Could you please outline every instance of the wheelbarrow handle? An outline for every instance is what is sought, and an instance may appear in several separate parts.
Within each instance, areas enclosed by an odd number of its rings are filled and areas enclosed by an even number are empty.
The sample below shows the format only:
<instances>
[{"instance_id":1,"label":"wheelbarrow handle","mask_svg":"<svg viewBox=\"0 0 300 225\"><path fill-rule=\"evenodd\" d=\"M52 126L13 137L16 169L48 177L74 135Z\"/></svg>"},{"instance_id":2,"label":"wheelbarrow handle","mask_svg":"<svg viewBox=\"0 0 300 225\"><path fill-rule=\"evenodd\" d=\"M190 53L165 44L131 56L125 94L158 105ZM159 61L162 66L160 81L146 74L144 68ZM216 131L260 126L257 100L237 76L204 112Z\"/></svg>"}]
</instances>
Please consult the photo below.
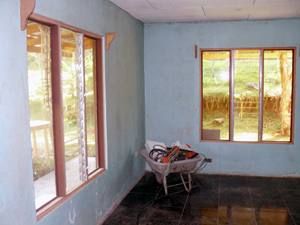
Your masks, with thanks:
<instances>
[{"instance_id":1,"label":"wheelbarrow handle","mask_svg":"<svg viewBox=\"0 0 300 225\"><path fill-rule=\"evenodd\" d=\"M202 158L202 160L198 162L198 163L194 170L189 173L194 173L198 171L201 166L206 162L204 158Z\"/></svg>"}]
</instances>

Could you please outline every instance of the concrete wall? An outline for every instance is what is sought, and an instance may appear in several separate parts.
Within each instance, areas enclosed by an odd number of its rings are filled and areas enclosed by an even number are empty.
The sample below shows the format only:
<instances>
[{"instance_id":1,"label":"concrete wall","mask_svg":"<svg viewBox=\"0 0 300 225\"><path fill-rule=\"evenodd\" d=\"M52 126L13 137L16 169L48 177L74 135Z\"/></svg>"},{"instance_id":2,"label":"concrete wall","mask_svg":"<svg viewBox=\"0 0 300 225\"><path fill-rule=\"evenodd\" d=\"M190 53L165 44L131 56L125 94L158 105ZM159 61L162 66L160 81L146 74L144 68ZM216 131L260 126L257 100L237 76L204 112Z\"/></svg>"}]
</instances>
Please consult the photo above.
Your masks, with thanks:
<instances>
[{"instance_id":1,"label":"concrete wall","mask_svg":"<svg viewBox=\"0 0 300 225\"><path fill-rule=\"evenodd\" d=\"M37 222L35 209L32 168L29 117L29 103L28 95L26 31L20 31L20 0L12 0L8 1L1 1L0 14L0 41L1 45L0 58L0 131L0 224L26 225L39 224L81 224L97 225L112 206L120 200L129 189L141 176L145 169L145 163L141 156L134 156L143 147L145 136L144 71L143 65L144 59L144 36L143 25L138 21L106 0L37 0L34 13L104 36L106 32L115 32L116 36L109 51L105 53L105 62L107 129L107 150L108 170L94 181L82 189L75 195Z\"/></svg>"},{"instance_id":2,"label":"concrete wall","mask_svg":"<svg viewBox=\"0 0 300 225\"><path fill-rule=\"evenodd\" d=\"M203 153L213 159L213 163L208 165L203 172L210 173L263 175L279 176L299 173L300 155L299 129L300 95L298 89L296 93L295 138L295 145L250 144L236 143L204 143L199 141L200 131L199 125L200 115L200 101L199 97L200 89L200 59L195 59L194 46L198 44L198 48L236 48L259 47L297 47L296 59L297 63L297 85L300 81L299 58L300 30L300 19L293 20L213 22L194 23L156 24L145 24L145 85L146 107L146 139L164 142L168 145L177 140L183 143L189 143L193 149Z\"/></svg>"}]
</instances>

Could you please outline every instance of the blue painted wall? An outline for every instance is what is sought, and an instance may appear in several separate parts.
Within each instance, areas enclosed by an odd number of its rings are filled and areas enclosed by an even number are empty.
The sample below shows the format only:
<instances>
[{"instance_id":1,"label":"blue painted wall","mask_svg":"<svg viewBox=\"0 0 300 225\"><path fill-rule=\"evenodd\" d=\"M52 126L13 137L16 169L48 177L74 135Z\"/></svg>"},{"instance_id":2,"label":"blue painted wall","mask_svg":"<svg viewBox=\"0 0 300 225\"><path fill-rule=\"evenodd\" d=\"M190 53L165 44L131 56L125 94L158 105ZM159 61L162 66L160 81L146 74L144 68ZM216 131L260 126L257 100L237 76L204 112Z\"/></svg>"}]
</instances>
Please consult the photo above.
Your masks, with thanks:
<instances>
[{"instance_id":1,"label":"blue painted wall","mask_svg":"<svg viewBox=\"0 0 300 225\"><path fill-rule=\"evenodd\" d=\"M33 184L29 119L29 111L27 73L26 32L20 32L20 6L18 0L11 1L1 1L0 5L0 46L1 44L0 57L0 141L1 145L0 150L0 224L34 224L35 218L34 191Z\"/></svg>"},{"instance_id":2,"label":"blue painted wall","mask_svg":"<svg viewBox=\"0 0 300 225\"><path fill-rule=\"evenodd\" d=\"M108 211L117 203L142 175L145 170L145 162L140 155L135 156L143 147L145 139L144 71L144 25L106 0L37 0L34 13L104 36L106 32L115 32L116 36L109 51L105 53L105 62L107 130L107 159L108 167L106 172L82 189L74 196L37 222L34 201L34 197L29 120L29 101L28 96L26 31L20 31L20 0L0 1L0 41L1 45L0 58L0 138L1 145L0 152L0 224L6 225L59 224L85 224L94 225L98 224Z\"/></svg>"},{"instance_id":3,"label":"blue painted wall","mask_svg":"<svg viewBox=\"0 0 300 225\"><path fill-rule=\"evenodd\" d=\"M265 175L278 176L280 175L299 174L300 156L299 128L300 94L297 89L296 94L295 139L295 145L276 145L232 143L199 143L200 130L199 125L200 102L199 97L200 89L199 70L200 59L195 59L194 46L198 44L198 48L236 48L259 47L297 47L297 85L300 81L299 45L300 41L300 19L293 20L245 21L217 22L160 24L146 24L144 29L145 41L145 85L146 107L146 139L164 142L168 145L177 140L183 143L189 143L193 149L202 152L213 159L213 163L208 165L203 172L207 173Z\"/></svg>"},{"instance_id":4,"label":"blue painted wall","mask_svg":"<svg viewBox=\"0 0 300 225\"><path fill-rule=\"evenodd\" d=\"M28 94L27 83L27 64L26 31L20 31L20 0L1 1L0 14L0 41L1 45L0 58L0 189L0 224L31 224L96 224L101 221L114 204L118 202L143 173L145 169L145 163L141 156L135 157L135 153L142 149L145 139L162 141L169 145L176 140L189 144L213 159L213 163L207 166L204 172L215 173L270 175L299 174L300 155L299 122L299 90L296 95L295 145L271 145L231 143L225 144L199 142L199 59L194 59L194 44L201 48L264 47L300 46L300 20L259 21L169 24L149 24L144 27L141 23L106 0L37 0L35 13L101 35L107 32L115 32L116 36L109 51L105 52L107 132L107 152L108 170L94 181L82 189L75 195L37 222L35 212L30 139ZM299 52L297 48L297 68L299 68ZM299 82L299 70L297 70L297 85Z\"/></svg>"}]
</instances>

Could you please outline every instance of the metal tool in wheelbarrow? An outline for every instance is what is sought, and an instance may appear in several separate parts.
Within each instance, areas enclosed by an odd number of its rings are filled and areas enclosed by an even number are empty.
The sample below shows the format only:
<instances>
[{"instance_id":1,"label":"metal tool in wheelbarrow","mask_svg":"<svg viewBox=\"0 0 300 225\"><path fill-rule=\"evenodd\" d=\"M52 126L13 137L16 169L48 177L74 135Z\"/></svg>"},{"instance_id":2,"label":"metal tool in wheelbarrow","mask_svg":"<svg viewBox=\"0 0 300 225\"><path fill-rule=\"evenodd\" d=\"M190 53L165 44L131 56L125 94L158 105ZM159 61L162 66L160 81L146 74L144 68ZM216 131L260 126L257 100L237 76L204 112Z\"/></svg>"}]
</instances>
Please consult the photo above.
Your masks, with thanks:
<instances>
[{"instance_id":1,"label":"metal tool in wheelbarrow","mask_svg":"<svg viewBox=\"0 0 300 225\"><path fill-rule=\"evenodd\" d=\"M199 155L197 152L192 151L188 150L180 149L179 146L167 147L165 147L161 145L154 145L152 150L150 151L149 156L152 159L157 162L161 162L166 163L172 162L180 160L191 159ZM188 144L189 148L191 147Z\"/></svg>"},{"instance_id":2,"label":"metal tool in wheelbarrow","mask_svg":"<svg viewBox=\"0 0 300 225\"><path fill-rule=\"evenodd\" d=\"M173 146L175 147L171 148L164 147L160 145L154 145L152 150L150 151L149 156L149 157L155 161L165 163L173 162L177 159L180 154L180 150L178 146Z\"/></svg>"}]
</instances>

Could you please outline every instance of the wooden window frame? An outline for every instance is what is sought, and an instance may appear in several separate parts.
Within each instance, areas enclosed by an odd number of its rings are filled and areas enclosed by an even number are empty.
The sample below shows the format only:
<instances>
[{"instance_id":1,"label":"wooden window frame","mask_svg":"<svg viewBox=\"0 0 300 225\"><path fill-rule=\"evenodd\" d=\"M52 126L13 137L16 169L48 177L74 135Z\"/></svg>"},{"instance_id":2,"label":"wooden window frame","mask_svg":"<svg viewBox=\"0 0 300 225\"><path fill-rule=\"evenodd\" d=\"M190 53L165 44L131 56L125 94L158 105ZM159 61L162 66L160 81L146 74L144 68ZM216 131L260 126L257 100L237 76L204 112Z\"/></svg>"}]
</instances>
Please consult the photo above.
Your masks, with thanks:
<instances>
[{"instance_id":1,"label":"wooden window frame","mask_svg":"<svg viewBox=\"0 0 300 225\"><path fill-rule=\"evenodd\" d=\"M199 49L200 55L200 115L199 130L200 135L199 140L201 142L207 142L230 143L240 143L263 144L285 144L289 145L294 144L294 136L295 106L296 84L296 59L297 47L277 47L265 48L260 47L256 48L231 48L209 49ZM233 90L233 84L232 80L233 74L232 67L233 69L233 52L236 50L260 50L262 53L260 60L264 59L264 51L281 50L290 50L293 52L292 73L292 94L291 101L292 99L291 110L291 120L290 141L263 141L262 138L263 133L262 131L263 123L263 119L259 122L259 141L234 141L233 138L233 117L232 119L233 111L233 100L229 96L229 140L209 140L203 139L203 87L203 52L207 52L228 51L230 52L229 73L229 90L231 97ZM260 61L261 85L264 86L264 63ZM263 117L263 106L259 111L259 114L262 114L262 119ZM260 95L263 95L264 88L262 87Z\"/></svg>"},{"instance_id":2,"label":"wooden window frame","mask_svg":"<svg viewBox=\"0 0 300 225\"><path fill-rule=\"evenodd\" d=\"M103 70L103 38L100 36L84 30L73 27L63 23L46 18L36 14L32 14L29 19L30 21L45 25L50 27L51 65L52 100L53 110L53 129L54 149L55 171L56 197L43 205L37 209L37 220L39 220L48 213L74 195L80 190L98 177L106 171L105 150L105 132L104 109L104 93ZM62 79L61 68L62 64L61 47L61 27L75 32L82 33L86 37L95 40L95 66L96 72L95 94L97 113L97 118L95 122L97 127L96 132L96 168L94 171L88 173L88 179L69 192L66 191L65 157L64 146L64 137L62 101Z\"/></svg>"}]
</instances>

